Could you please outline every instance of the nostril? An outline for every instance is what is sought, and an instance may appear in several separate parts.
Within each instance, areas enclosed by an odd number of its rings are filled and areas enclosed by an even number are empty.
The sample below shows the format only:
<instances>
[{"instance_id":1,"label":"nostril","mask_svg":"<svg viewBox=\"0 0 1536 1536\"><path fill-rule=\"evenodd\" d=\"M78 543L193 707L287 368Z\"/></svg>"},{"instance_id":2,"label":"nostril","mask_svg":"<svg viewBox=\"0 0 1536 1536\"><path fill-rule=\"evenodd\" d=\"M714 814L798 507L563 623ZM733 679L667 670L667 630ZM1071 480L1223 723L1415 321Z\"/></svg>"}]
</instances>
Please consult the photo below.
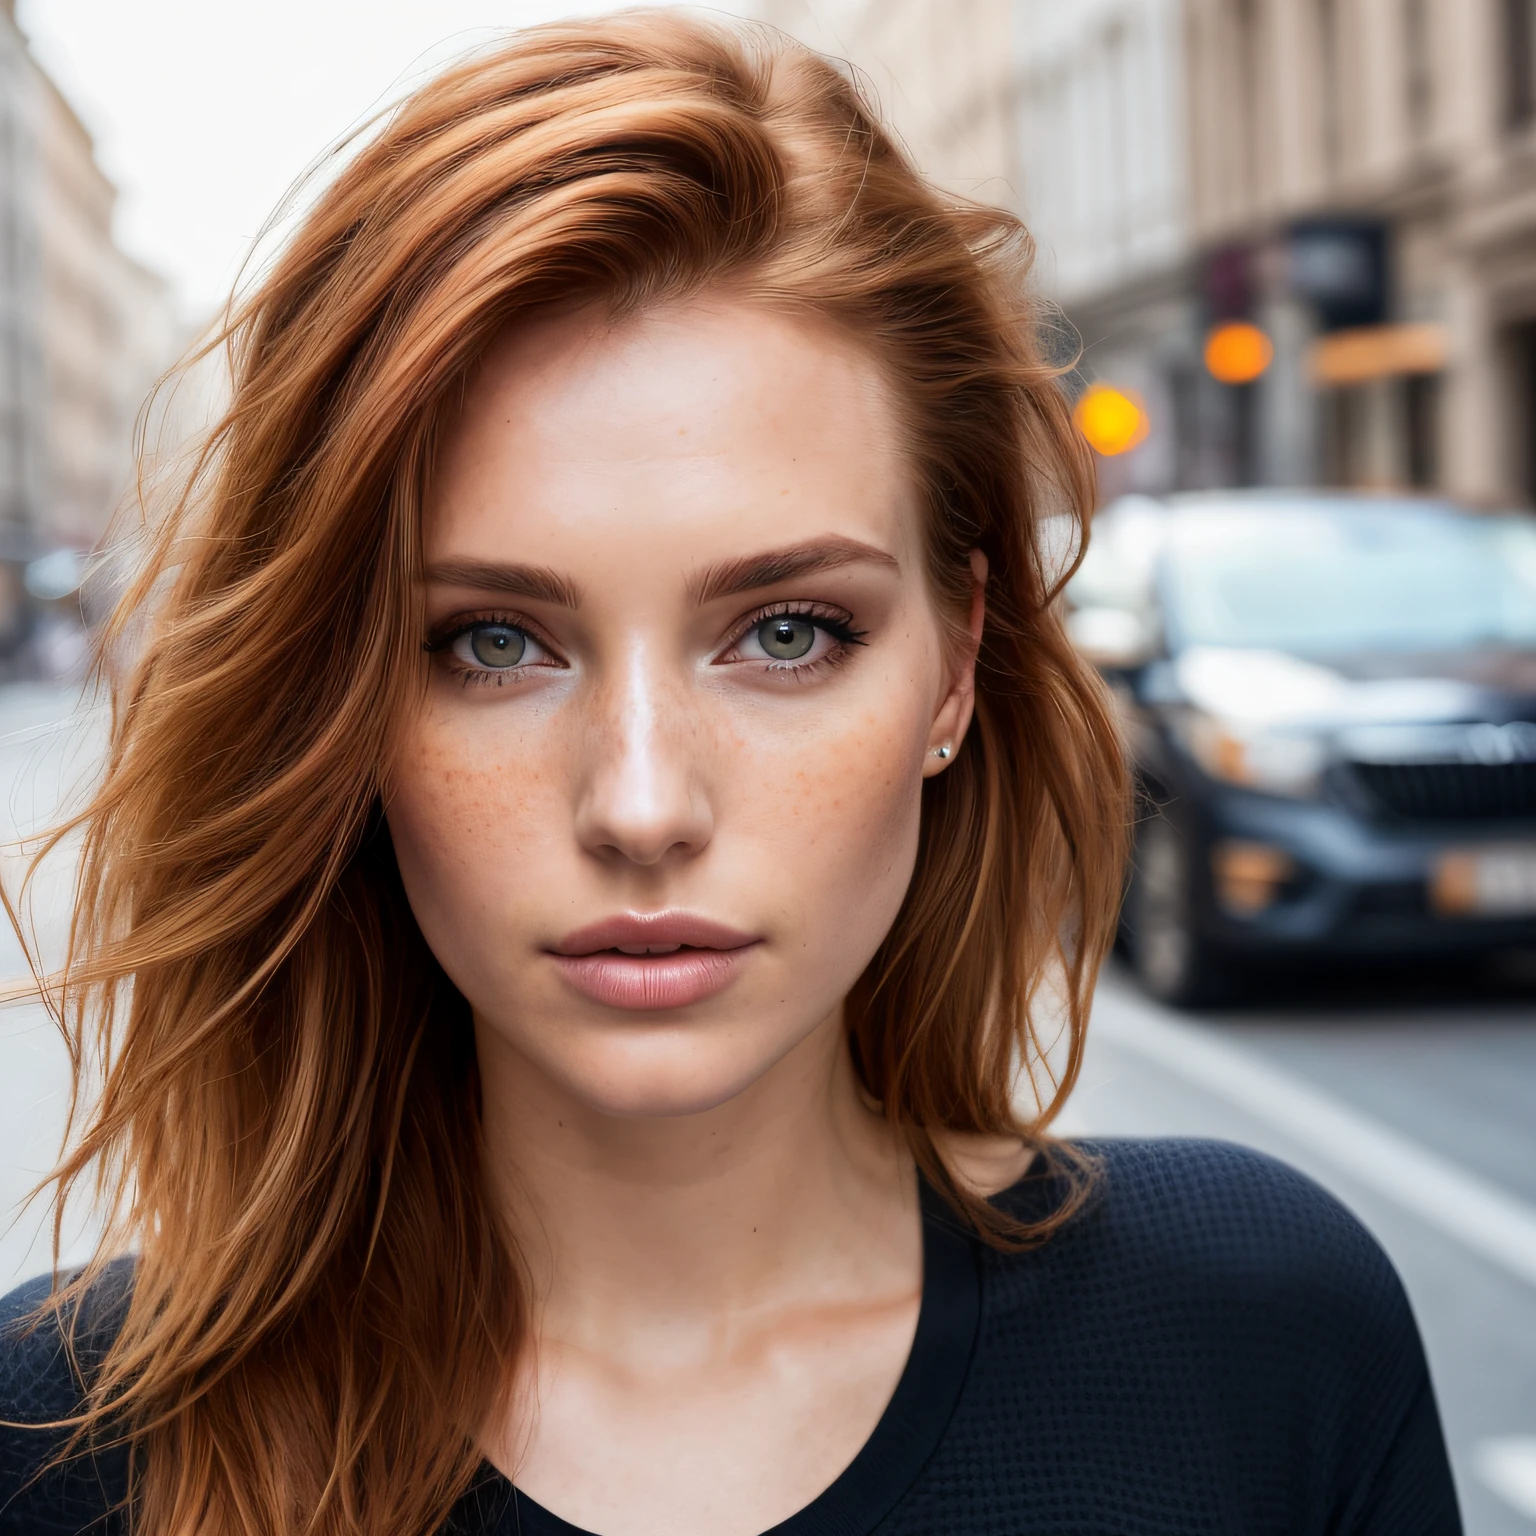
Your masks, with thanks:
<instances>
[{"instance_id":1,"label":"nostril","mask_svg":"<svg viewBox=\"0 0 1536 1536\"><path fill-rule=\"evenodd\" d=\"M577 833L586 850L600 858L650 866L700 853L711 840L713 823L709 799L683 765L625 755L621 761L601 764L584 787L577 813Z\"/></svg>"}]
</instances>

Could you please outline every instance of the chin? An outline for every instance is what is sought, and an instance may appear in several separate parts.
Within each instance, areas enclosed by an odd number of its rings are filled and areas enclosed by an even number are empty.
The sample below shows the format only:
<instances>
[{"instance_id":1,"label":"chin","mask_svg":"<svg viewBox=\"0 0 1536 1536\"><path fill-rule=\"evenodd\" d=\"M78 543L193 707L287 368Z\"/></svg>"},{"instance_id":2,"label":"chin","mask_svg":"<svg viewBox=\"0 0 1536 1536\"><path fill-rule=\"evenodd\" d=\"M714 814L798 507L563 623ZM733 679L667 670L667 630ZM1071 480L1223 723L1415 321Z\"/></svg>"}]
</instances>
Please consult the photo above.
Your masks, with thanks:
<instances>
[{"instance_id":1,"label":"chin","mask_svg":"<svg viewBox=\"0 0 1536 1536\"><path fill-rule=\"evenodd\" d=\"M640 1120L681 1118L705 1114L730 1102L748 1087L749 1083L690 1080L680 1075L657 1073L652 1080L611 1085L611 1091L596 1087L582 1096L593 1112L617 1119Z\"/></svg>"},{"instance_id":2,"label":"chin","mask_svg":"<svg viewBox=\"0 0 1536 1536\"><path fill-rule=\"evenodd\" d=\"M559 1089L591 1113L625 1119L674 1118L704 1114L734 1100L752 1088L815 1030L814 1025L748 1041L739 1027L647 1023L592 1031L578 1049L550 1054L540 1052L532 1058Z\"/></svg>"}]
</instances>

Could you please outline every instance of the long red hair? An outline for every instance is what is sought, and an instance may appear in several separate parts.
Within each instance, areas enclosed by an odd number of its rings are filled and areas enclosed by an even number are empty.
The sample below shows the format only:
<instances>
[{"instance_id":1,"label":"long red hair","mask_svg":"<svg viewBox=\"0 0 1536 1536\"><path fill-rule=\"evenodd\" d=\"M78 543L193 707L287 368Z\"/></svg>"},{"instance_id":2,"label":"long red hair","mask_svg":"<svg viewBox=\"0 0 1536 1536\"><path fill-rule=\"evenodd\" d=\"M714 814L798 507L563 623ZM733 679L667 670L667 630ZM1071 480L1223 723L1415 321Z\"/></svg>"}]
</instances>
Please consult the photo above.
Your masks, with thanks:
<instances>
[{"instance_id":1,"label":"long red hair","mask_svg":"<svg viewBox=\"0 0 1536 1536\"><path fill-rule=\"evenodd\" d=\"M992 570L973 732L952 768L927 783L918 868L897 923L849 1003L852 1050L866 1086L955 1205L992 1241L1040 1240L950 1181L931 1137L940 1129L1042 1138L1077 1070L1088 1001L1118 905L1127 799L1121 757L1101 688L1065 640L1043 525L1048 513L1085 522L1092 472L1039 341L1025 230L1007 214L943 195L922 180L844 73L781 38L657 13L529 30L448 70L388 114L343 166L227 329L234 393L183 496L160 514L149 560L107 633L134 644L118 680L107 769L88 811L69 961L54 994L83 1082L101 1072L57 1183L60 1199L94 1172L113 1220L101 1256L53 1304L91 1287L111 1252L139 1252L127 1316L91 1382L85 1426L132 1437L136 1522L151 1536L423 1533L434 1530L475 1473L477 1431L502 1401L526 1323L519 1256L488 1202L480 1159L475 1056L465 1006L427 950L404 899L380 808L394 706L420 679L419 520L439 420L494 337L542 307L594 301L625 310L716 284L838 325L876 352L896 385L927 506L931 584L958 629L969 601L968 551L984 549ZM1041 1016L1066 1028L1052 1086L1021 1116L1018 1070L1045 1060Z\"/></svg>"}]
</instances>

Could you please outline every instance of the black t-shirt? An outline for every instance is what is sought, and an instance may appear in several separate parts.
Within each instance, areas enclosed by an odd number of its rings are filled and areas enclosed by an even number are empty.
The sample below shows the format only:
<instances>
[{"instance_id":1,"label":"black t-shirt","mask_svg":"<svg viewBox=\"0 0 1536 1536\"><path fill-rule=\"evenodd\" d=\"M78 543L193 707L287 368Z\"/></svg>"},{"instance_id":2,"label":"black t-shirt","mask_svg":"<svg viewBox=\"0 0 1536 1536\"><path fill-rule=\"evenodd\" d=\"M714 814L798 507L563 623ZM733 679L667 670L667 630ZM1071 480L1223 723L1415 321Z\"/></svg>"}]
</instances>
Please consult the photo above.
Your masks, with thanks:
<instances>
[{"instance_id":1,"label":"black t-shirt","mask_svg":"<svg viewBox=\"0 0 1536 1536\"><path fill-rule=\"evenodd\" d=\"M1278 1162L1224 1143L1161 1141L1093 1143L1104 1172L1088 1205L1043 1248L1005 1255L975 1243L925 1190L924 1288L916 1339L894 1396L865 1446L841 1476L813 1502L774 1528L771 1536L1458 1536L1461 1528L1431 1385L1407 1299L1389 1261L1356 1220L1316 1185ZM109 1512L123 1498L125 1465L120 1451L35 1475L61 1444L56 1434L0 1428L0 1533L35 1536L120 1528ZM0 1303L0 1419L36 1421L69 1413L79 1389L55 1334L15 1326L47 1291L36 1281ZM454 1536L584 1536L488 1468L449 1521ZM1049 1175L1028 1178L996 1199L1021 1218L1042 1215L1063 1190ZM109 1319L131 1274L117 1269L93 1310Z\"/></svg>"}]
</instances>

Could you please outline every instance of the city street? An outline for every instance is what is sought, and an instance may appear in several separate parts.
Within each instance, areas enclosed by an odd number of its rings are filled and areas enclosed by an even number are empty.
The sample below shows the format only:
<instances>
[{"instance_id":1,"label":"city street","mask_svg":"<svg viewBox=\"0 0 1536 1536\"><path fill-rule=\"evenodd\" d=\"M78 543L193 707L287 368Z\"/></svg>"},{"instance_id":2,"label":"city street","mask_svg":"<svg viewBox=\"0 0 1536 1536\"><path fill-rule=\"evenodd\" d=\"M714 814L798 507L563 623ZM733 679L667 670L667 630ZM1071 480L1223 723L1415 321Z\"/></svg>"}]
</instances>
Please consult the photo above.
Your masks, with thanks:
<instances>
[{"instance_id":1,"label":"city street","mask_svg":"<svg viewBox=\"0 0 1536 1536\"><path fill-rule=\"evenodd\" d=\"M1257 1146L1306 1170L1351 1207L1389 1250L1405 1280L1425 1335L1472 1536L1515 1536L1536 1531L1536 978L1515 966L1489 978L1404 976L1316 985L1229 1012L1187 1016L1148 1003L1116 969L1100 990L1083 1081L1061 1125L1072 1134L1216 1136ZM87 774L103 729L100 713L71 720L71 694L34 688L0 694L0 809L8 837L37 827L61 790ZM22 1002L0 1011L0 1201L10 1207L46 1164L64 1107L63 1054L40 1007ZM0 1234L0 1284L8 1284L47 1262L36 1211ZM68 881L57 877L40 892L37 919L47 950L56 942ZM22 952L6 935L1 985L23 975ZM20 866L9 858L3 865L11 891Z\"/></svg>"}]
</instances>

